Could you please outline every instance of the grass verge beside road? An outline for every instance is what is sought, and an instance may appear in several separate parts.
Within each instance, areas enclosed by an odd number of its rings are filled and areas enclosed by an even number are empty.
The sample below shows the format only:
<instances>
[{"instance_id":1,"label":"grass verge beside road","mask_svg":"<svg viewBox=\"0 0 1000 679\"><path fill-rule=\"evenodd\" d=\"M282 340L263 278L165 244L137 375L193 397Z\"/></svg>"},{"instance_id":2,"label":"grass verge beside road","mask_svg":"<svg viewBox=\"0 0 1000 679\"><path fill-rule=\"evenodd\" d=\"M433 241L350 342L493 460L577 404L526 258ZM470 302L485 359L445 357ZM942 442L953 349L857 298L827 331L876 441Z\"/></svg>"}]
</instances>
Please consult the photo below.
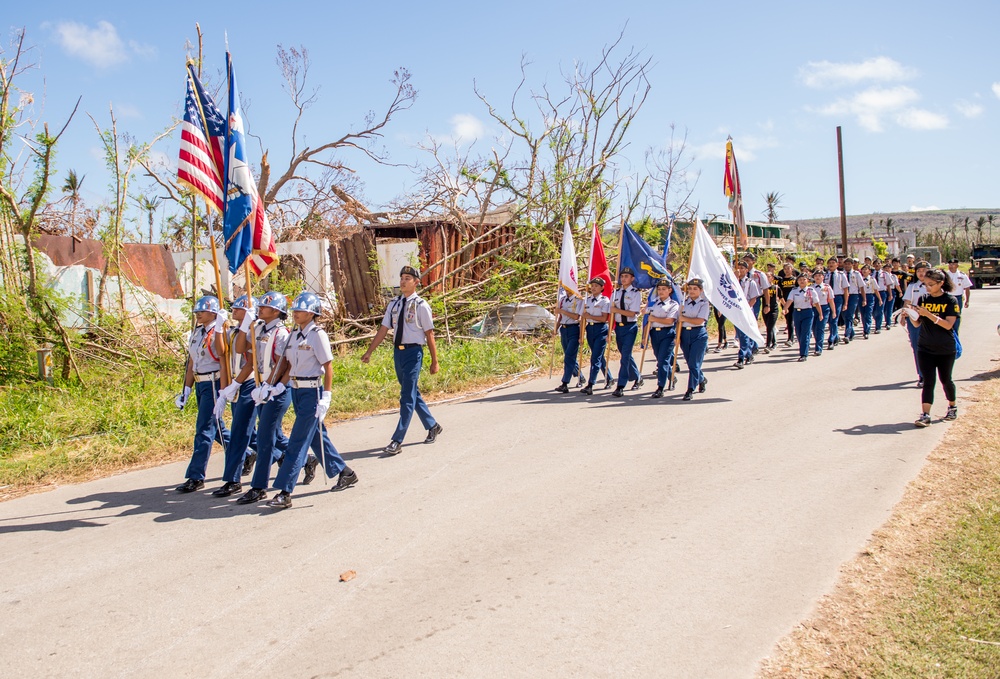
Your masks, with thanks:
<instances>
[{"instance_id":1,"label":"grass verge beside road","mask_svg":"<svg viewBox=\"0 0 1000 679\"><path fill-rule=\"evenodd\" d=\"M183 365L178 361L166 361L119 373L96 367L84 373L87 387L58 383L55 389L38 383L0 387L0 500L59 483L84 481L131 469L184 459L189 456L196 413L194 397L182 413L173 406L174 397L180 390ZM430 358L425 354L425 368L421 378L421 390L429 401L460 395L506 381L512 376L544 363L552 346L542 338L524 340L504 337L481 341L438 342L440 372L432 377L426 369ZM391 348L386 344L377 351L368 366L359 362L363 349L346 350L335 358L331 408L327 422L348 419L398 406L398 385L395 378ZM285 431L289 431L293 415L290 409Z\"/></svg>"},{"instance_id":2,"label":"grass verge beside road","mask_svg":"<svg viewBox=\"0 0 1000 679\"><path fill-rule=\"evenodd\" d=\"M779 645L773 656L765 660L758 675L759 679L831 677L966 678L997 679L1000 675L1000 436L995 422L1000 399L1000 381L996 372L973 389L971 397L958 401L962 412L895 509L889 521L873 535L865 551L843 567L836 589L822 600L812 618L798 625Z\"/></svg>"}]
</instances>

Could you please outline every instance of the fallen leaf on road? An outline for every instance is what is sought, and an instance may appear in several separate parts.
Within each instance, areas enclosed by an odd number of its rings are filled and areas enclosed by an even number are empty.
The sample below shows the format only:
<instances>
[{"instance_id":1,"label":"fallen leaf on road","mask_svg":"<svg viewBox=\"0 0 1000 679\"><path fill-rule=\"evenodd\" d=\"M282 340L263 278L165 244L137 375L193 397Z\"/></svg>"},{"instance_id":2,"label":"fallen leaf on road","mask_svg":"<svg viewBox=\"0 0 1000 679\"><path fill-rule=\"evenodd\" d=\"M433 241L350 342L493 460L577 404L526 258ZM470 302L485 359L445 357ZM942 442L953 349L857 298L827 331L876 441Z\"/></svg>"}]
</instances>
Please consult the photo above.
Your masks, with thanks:
<instances>
[{"instance_id":1,"label":"fallen leaf on road","mask_svg":"<svg viewBox=\"0 0 1000 679\"><path fill-rule=\"evenodd\" d=\"M348 570L340 575L340 581L345 582L349 581L355 578L357 574L354 570Z\"/></svg>"}]
</instances>

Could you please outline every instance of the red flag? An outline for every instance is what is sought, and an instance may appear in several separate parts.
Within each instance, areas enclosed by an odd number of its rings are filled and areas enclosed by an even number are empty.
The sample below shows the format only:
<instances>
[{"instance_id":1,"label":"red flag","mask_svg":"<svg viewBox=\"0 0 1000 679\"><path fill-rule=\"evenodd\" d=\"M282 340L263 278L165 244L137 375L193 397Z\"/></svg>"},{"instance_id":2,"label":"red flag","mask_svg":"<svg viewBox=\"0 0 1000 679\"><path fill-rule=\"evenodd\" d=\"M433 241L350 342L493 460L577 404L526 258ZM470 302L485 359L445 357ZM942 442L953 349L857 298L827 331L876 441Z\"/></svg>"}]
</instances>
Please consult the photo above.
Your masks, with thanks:
<instances>
[{"instance_id":1,"label":"red flag","mask_svg":"<svg viewBox=\"0 0 1000 679\"><path fill-rule=\"evenodd\" d=\"M596 222L593 229L592 245L590 259L588 269L588 282L596 277L602 277L605 281L605 286L604 290L605 294L610 294L613 289L613 282L610 273L604 250L603 243L600 237Z\"/></svg>"},{"instance_id":2,"label":"red flag","mask_svg":"<svg viewBox=\"0 0 1000 679\"><path fill-rule=\"evenodd\" d=\"M724 182L724 191L729 200L729 206L739 237L739 243L741 247L746 247L748 242L747 229L743 210L742 191L739 175L731 138L727 140L726 151L726 164Z\"/></svg>"}]
</instances>

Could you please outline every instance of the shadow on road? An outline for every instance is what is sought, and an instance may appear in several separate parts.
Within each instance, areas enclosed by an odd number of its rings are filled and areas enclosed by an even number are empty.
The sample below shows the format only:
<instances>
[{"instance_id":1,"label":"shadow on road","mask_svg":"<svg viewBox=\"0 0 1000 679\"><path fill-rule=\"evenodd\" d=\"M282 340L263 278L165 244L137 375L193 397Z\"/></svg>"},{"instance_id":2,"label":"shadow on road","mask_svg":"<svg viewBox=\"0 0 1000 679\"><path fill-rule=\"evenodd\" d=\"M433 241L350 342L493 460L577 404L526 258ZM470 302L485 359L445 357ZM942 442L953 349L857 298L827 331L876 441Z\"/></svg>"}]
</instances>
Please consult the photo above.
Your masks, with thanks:
<instances>
[{"instance_id":1,"label":"shadow on road","mask_svg":"<svg viewBox=\"0 0 1000 679\"><path fill-rule=\"evenodd\" d=\"M914 429L914 423L911 421L896 423L886 423L874 425L869 425L863 424L844 429L835 429L831 431L843 433L852 436L860 436L872 434L894 434L899 435L904 431L908 431Z\"/></svg>"},{"instance_id":2,"label":"shadow on road","mask_svg":"<svg viewBox=\"0 0 1000 679\"><path fill-rule=\"evenodd\" d=\"M915 387L916 383L914 380L908 380L906 381L888 384L870 385L863 385L854 387L851 391L893 391L907 387Z\"/></svg>"}]
</instances>

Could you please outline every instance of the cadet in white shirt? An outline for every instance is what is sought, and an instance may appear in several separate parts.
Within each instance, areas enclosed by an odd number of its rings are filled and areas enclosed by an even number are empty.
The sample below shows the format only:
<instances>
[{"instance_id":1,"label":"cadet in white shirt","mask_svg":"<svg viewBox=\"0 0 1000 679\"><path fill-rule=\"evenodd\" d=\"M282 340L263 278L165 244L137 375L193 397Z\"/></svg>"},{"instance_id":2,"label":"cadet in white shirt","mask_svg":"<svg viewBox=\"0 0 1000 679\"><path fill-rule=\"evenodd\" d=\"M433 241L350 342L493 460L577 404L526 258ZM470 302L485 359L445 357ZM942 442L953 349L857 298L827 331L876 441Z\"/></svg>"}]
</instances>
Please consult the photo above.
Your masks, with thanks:
<instances>
[{"instance_id":1,"label":"cadet in white shirt","mask_svg":"<svg viewBox=\"0 0 1000 679\"><path fill-rule=\"evenodd\" d=\"M881 317L881 306L882 300L881 293L877 290L875 278L872 275L870 265L866 264L861 268L861 273L863 281L863 290L868 302L861 310L863 334L864 339L869 339L872 327L873 314L877 313Z\"/></svg>"},{"instance_id":2,"label":"cadet in white shirt","mask_svg":"<svg viewBox=\"0 0 1000 679\"><path fill-rule=\"evenodd\" d=\"M414 267L404 266L400 273L400 295L392 300L385 312L381 326L367 351L362 357L362 363L368 363L372 354L390 331L394 333L393 345L395 373L400 384L400 417L395 431L390 442L382 451L389 455L398 455L414 411L428 433L423 443L432 445L443 429L431 414L427 405L419 391L418 382L422 364L424 345L428 348L431 357L430 374L436 374L439 369L431 308L416 292L421 275Z\"/></svg>"},{"instance_id":3,"label":"cadet in white shirt","mask_svg":"<svg viewBox=\"0 0 1000 679\"><path fill-rule=\"evenodd\" d=\"M688 384L683 400L692 400L695 387L701 394L706 391L708 381L702 371L702 366L708 346L708 337L706 325L711 306L703 293L703 283L701 279L693 278L686 283L687 297L680 306L681 339L680 344L683 355L688 368Z\"/></svg>"},{"instance_id":4,"label":"cadet in white shirt","mask_svg":"<svg viewBox=\"0 0 1000 679\"><path fill-rule=\"evenodd\" d=\"M657 282L655 299L648 302L646 310L649 323L649 336L656 359L657 369L657 389L652 393L652 398L661 398L665 387L673 391L676 380L673 374L674 351L676 339L676 326L680 311L680 305L671 298L672 282L668 279L662 279Z\"/></svg>"},{"instance_id":5,"label":"cadet in white shirt","mask_svg":"<svg viewBox=\"0 0 1000 679\"><path fill-rule=\"evenodd\" d=\"M740 261L737 265L737 275L747 301L751 307L757 309L756 304L761 295L761 291L756 281L749 274L749 265L744 261ZM736 332L739 345L738 360L734 367L738 369L743 369L744 365L748 365L753 362L753 352L757 344L737 327ZM754 318L756 319L756 312Z\"/></svg>"},{"instance_id":6,"label":"cadet in white shirt","mask_svg":"<svg viewBox=\"0 0 1000 679\"><path fill-rule=\"evenodd\" d=\"M624 267L620 275L621 289L615 293L610 310L614 316L616 342L621 358L617 386L612 395L616 397L623 397L623 390L628 381L634 381L632 390L638 389L643 382L632 352L638 333L637 317L642 307L642 291L632 285L634 278L634 271L629 267Z\"/></svg>"},{"instance_id":7,"label":"cadet in white shirt","mask_svg":"<svg viewBox=\"0 0 1000 679\"><path fill-rule=\"evenodd\" d=\"M799 363L807 360L815 313L822 313L820 296L815 288L809 286L809 276L805 273L800 273L797 278L798 287L790 292L785 302L785 314L789 313L793 308L795 329L799 344Z\"/></svg>"},{"instance_id":8,"label":"cadet in white shirt","mask_svg":"<svg viewBox=\"0 0 1000 679\"><path fill-rule=\"evenodd\" d=\"M814 288L817 292L820 304L820 312L816 317L813 324L814 344L813 356L818 356L822 354L824 343L824 332L830 321L830 317L833 312L835 298L833 290L825 280L825 274L822 268L817 268L813 274Z\"/></svg>"},{"instance_id":9,"label":"cadet in white shirt","mask_svg":"<svg viewBox=\"0 0 1000 679\"><path fill-rule=\"evenodd\" d=\"M955 258L948 260L948 275L951 280L953 289L951 293L959 302L961 309L969 307L971 295L971 291L975 286L967 274L958 269L959 260ZM957 334L961 323L961 311L953 327Z\"/></svg>"},{"instance_id":10,"label":"cadet in white shirt","mask_svg":"<svg viewBox=\"0 0 1000 679\"><path fill-rule=\"evenodd\" d=\"M560 385L554 390L561 393L569 393L569 383L574 375L578 375L581 383L576 386L582 386L582 376L580 372L578 359L580 339L580 320L583 309L583 300L575 295L567 294L560 297L556 308L557 328L554 332L559 333L564 355L564 369Z\"/></svg>"},{"instance_id":11,"label":"cadet in white shirt","mask_svg":"<svg viewBox=\"0 0 1000 679\"><path fill-rule=\"evenodd\" d=\"M606 282L602 277L594 277L589 282L590 294L584 299L584 308L583 319L586 324L585 329L587 343L591 351L591 360L588 383L580 392L587 395L592 395L595 382L601 372L607 373L607 368L605 362L605 353L608 337L608 321L610 317L611 302L603 293ZM608 372L605 388L609 387L612 380Z\"/></svg>"},{"instance_id":12,"label":"cadet in white shirt","mask_svg":"<svg viewBox=\"0 0 1000 679\"><path fill-rule=\"evenodd\" d=\"M903 309L918 305L920 299L927 293L923 281L924 275L930 267L928 262L921 260L915 264L915 280L908 285L903 293ZM905 314L901 314L905 319L905 325L913 354L918 377L918 387L923 387L923 380L917 355L919 336L919 326L914 324L912 320Z\"/></svg>"},{"instance_id":13,"label":"cadet in white shirt","mask_svg":"<svg viewBox=\"0 0 1000 679\"><path fill-rule=\"evenodd\" d=\"M861 273L853 268L856 260L847 257L844 262L844 267L848 285L848 293L845 312L843 318L845 327L844 334L844 344L850 343L855 337L855 333L853 324L856 313L868 303L867 297L864 288L864 281Z\"/></svg>"},{"instance_id":14,"label":"cadet in white shirt","mask_svg":"<svg viewBox=\"0 0 1000 679\"><path fill-rule=\"evenodd\" d=\"M333 371L332 366L333 355L327 333L315 323L322 311L322 301L312 292L303 292L296 297L291 307L296 328L290 334L284 357L290 367L282 382L290 389L295 418L286 453L275 479L275 486L280 492L265 504L270 508L284 509L292 506L291 497L311 446L316 442L320 448L325 474L330 478L339 475L338 483L332 487L332 492L345 490L358 483L358 477L347 465L329 438L324 420L330 406Z\"/></svg>"}]
</instances>

